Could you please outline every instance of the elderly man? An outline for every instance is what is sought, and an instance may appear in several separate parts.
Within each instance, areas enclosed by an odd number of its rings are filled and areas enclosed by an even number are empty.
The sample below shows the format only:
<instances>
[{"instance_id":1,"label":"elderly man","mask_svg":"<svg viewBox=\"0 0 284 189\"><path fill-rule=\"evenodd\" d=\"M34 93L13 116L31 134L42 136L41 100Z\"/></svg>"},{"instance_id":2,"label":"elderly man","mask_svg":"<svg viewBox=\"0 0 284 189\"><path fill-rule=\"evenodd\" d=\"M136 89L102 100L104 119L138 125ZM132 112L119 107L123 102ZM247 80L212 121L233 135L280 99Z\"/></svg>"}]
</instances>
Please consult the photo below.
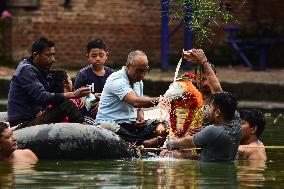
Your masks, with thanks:
<instances>
[{"instance_id":1,"label":"elderly man","mask_svg":"<svg viewBox=\"0 0 284 189\"><path fill-rule=\"evenodd\" d=\"M69 99L74 98L79 98L85 96L90 93L90 89L87 87L78 88L75 92L57 93L48 92L51 84L52 86L52 76L48 73L55 61L55 43L46 38L39 38L32 44L32 53L31 57L22 61L18 66L11 80L9 93L8 96L8 120L12 127L21 123L21 124L18 128L40 124L60 122L67 116L70 118L70 122L84 122L84 119L79 110ZM54 105L53 107L47 110L45 108L49 105Z\"/></svg>"},{"instance_id":2,"label":"elderly man","mask_svg":"<svg viewBox=\"0 0 284 189\"><path fill-rule=\"evenodd\" d=\"M10 129L8 124L4 122L0 122L0 161L4 161L12 163L17 163L21 162L28 163L36 163L38 160L37 156L30 150L28 149L20 150L22 149L17 149L17 144L16 140L13 135L12 129Z\"/></svg>"},{"instance_id":3,"label":"elderly man","mask_svg":"<svg viewBox=\"0 0 284 189\"><path fill-rule=\"evenodd\" d=\"M139 145L143 144L145 146L158 146L163 142L163 138L155 134L157 123L153 123L145 122L143 108L150 107L157 105L159 98L143 97L143 84L142 80L149 71L150 70L147 57L145 53L139 50L129 53L126 64L122 69L110 75L105 84L100 100L98 113L95 121L103 127L107 127L118 134L125 140Z\"/></svg>"}]
</instances>

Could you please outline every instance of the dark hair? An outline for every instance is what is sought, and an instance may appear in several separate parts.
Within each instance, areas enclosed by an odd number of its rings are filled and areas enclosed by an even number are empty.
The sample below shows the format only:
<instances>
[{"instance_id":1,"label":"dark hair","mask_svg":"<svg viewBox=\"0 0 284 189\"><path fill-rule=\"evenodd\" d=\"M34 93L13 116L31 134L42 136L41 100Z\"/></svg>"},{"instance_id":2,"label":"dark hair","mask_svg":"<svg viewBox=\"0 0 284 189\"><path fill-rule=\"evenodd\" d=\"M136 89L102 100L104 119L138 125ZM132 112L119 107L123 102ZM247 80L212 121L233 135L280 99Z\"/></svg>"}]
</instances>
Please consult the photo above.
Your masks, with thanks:
<instances>
[{"instance_id":1,"label":"dark hair","mask_svg":"<svg viewBox=\"0 0 284 189\"><path fill-rule=\"evenodd\" d=\"M220 92L222 93L217 93L212 95L210 101L211 102L219 108L223 115L224 119L231 120L232 120L237 109L238 102L236 97L230 93L228 92Z\"/></svg>"},{"instance_id":2,"label":"dark hair","mask_svg":"<svg viewBox=\"0 0 284 189\"><path fill-rule=\"evenodd\" d=\"M265 127L265 118L263 114L260 110L256 109L251 109L253 110L246 110L240 111L240 115L241 119L242 119L248 122L250 128L257 127L256 131L256 135L258 139L261 135Z\"/></svg>"},{"instance_id":3,"label":"dark hair","mask_svg":"<svg viewBox=\"0 0 284 189\"><path fill-rule=\"evenodd\" d=\"M99 38L95 38L97 39L94 39L89 42L88 43L86 49L88 54L90 52L91 50L91 49L95 48L104 49L102 50L107 51L105 42L101 39Z\"/></svg>"},{"instance_id":4,"label":"dark hair","mask_svg":"<svg viewBox=\"0 0 284 189\"><path fill-rule=\"evenodd\" d=\"M35 41L34 42L32 46L32 55L34 52L39 53L43 52L45 48L48 48L55 47L55 43L44 37L42 37L40 38Z\"/></svg>"},{"instance_id":5,"label":"dark hair","mask_svg":"<svg viewBox=\"0 0 284 189\"><path fill-rule=\"evenodd\" d=\"M0 135L1 135L3 131L9 127L9 125L8 124L4 122L0 122Z\"/></svg>"},{"instance_id":6,"label":"dark hair","mask_svg":"<svg viewBox=\"0 0 284 189\"><path fill-rule=\"evenodd\" d=\"M64 91L64 85L67 81L68 77L68 74L66 70L62 69L54 69L50 71L50 72L52 76L52 83L50 87L50 92L57 93L63 93Z\"/></svg>"}]
</instances>

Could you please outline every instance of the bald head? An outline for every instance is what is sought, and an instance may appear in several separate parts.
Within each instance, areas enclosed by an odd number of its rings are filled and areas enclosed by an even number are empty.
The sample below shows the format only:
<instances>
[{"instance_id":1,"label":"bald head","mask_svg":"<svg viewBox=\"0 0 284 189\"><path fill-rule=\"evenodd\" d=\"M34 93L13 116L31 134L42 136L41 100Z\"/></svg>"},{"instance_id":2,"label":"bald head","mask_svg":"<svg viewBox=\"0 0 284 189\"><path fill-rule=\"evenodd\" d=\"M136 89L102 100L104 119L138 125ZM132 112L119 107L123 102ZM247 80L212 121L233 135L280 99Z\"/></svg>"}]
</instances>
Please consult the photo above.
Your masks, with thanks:
<instances>
[{"instance_id":1,"label":"bald head","mask_svg":"<svg viewBox=\"0 0 284 189\"><path fill-rule=\"evenodd\" d=\"M129 80L133 83L141 81L145 76L146 73L149 72L149 68L148 61L147 57L145 53L139 50L135 50L137 51L132 51L128 56L126 64L126 70Z\"/></svg>"},{"instance_id":2,"label":"bald head","mask_svg":"<svg viewBox=\"0 0 284 189\"><path fill-rule=\"evenodd\" d=\"M145 58L147 59L147 57L145 53L143 51L139 50L137 50L130 52L130 54L128 56L126 64L131 64L135 65L135 62L138 62L134 60L142 58L146 59ZM148 61L147 62L148 64Z\"/></svg>"}]
</instances>

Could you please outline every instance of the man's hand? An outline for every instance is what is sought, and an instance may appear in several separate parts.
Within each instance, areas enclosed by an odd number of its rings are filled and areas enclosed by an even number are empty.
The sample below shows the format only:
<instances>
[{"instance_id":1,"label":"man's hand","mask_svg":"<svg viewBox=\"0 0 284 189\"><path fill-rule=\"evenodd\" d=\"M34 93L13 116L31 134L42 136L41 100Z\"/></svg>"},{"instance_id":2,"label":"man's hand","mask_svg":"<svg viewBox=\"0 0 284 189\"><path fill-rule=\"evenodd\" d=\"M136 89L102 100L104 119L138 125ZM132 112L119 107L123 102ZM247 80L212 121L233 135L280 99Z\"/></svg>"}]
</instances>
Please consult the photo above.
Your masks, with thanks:
<instances>
[{"instance_id":1,"label":"man's hand","mask_svg":"<svg viewBox=\"0 0 284 189\"><path fill-rule=\"evenodd\" d=\"M168 141L166 144L167 149L170 150L175 150L176 149L173 141Z\"/></svg>"},{"instance_id":2,"label":"man's hand","mask_svg":"<svg viewBox=\"0 0 284 189\"><path fill-rule=\"evenodd\" d=\"M144 115L144 111L143 108L139 108L137 111L137 116L135 125L136 127L140 127L145 125Z\"/></svg>"},{"instance_id":3,"label":"man's hand","mask_svg":"<svg viewBox=\"0 0 284 189\"><path fill-rule=\"evenodd\" d=\"M91 114L95 116L97 114L99 105L99 101L98 103L97 101L91 110Z\"/></svg>"},{"instance_id":4,"label":"man's hand","mask_svg":"<svg viewBox=\"0 0 284 189\"><path fill-rule=\"evenodd\" d=\"M187 59L190 63L194 64L203 65L206 61L207 63L207 59L203 50L201 49L194 49L187 51L183 51L183 58Z\"/></svg>"},{"instance_id":5,"label":"man's hand","mask_svg":"<svg viewBox=\"0 0 284 189\"><path fill-rule=\"evenodd\" d=\"M144 117L137 117L135 125L136 127L140 127L145 125L145 122Z\"/></svg>"},{"instance_id":6,"label":"man's hand","mask_svg":"<svg viewBox=\"0 0 284 189\"><path fill-rule=\"evenodd\" d=\"M39 111L36 116L36 117L40 117L45 111Z\"/></svg>"},{"instance_id":7,"label":"man's hand","mask_svg":"<svg viewBox=\"0 0 284 189\"><path fill-rule=\"evenodd\" d=\"M160 98L161 97L156 97L155 99L150 102L155 106L157 106L159 104Z\"/></svg>"},{"instance_id":8,"label":"man's hand","mask_svg":"<svg viewBox=\"0 0 284 189\"><path fill-rule=\"evenodd\" d=\"M89 94L91 91L89 87L82 87L78 89L73 92L73 98L76 98L77 99L85 96Z\"/></svg>"},{"instance_id":9,"label":"man's hand","mask_svg":"<svg viewBox=\"0 0 284 189\"><path fill-rule=\"evenodd\" d=\"M81 109L84 107L85 107L85 101L81 98L79 98L78 101L78 108Z\"/></svg>"},{"instance_id":10,"label":"man's hand","mask_svg":"<svg viewBox=\"0 0 284 189\"><path fill-rule=\"evenodd\" d=\"M166 142L166 146L168 150L178 150L179 149L177 145L177 143L178 139L171 139L171 138Z\"/></svg>"},{"instance_id":11,"label":"man's hand","mask_svg":"<svg viewBox=\"0 0 284 189\"><path fill-rule=\"evenodd\" d=\"M99 101L101 96L101 93L94 93L95 97L96 97L96 101Z\"/></svg>"}]
</instances>

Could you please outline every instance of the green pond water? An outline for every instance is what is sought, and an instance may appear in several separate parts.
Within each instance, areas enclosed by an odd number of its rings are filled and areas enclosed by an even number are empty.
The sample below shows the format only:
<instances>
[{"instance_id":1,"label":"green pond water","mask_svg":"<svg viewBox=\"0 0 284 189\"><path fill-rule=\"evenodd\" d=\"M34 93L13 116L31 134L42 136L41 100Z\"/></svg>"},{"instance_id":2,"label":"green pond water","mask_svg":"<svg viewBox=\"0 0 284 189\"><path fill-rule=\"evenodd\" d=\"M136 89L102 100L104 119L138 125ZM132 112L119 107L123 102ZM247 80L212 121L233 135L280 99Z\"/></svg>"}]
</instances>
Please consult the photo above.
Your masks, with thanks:
<instances>
[{"instance_id":1,"label":"green pond water","mask_svg":"<svg viewBox=\"0 0 284 189\"><path fill-rule=\"evenodd\" d=\"M73 188L109 188L113 189L118 188L212 188L284 188L284 149L266 149L268 159L266 162L258 161L238 161L231 163L205 163L189 160L177 160L165 158L154 158L144 159L90 160L73 161L69 160L41 160L35 165L18 164L13 166L5 163L0 163L0 188L62 188L66 189ZM284 111L275 111L273 112L266 112L267 125L262 138L263 143L268 146L282 146L284 143L283 135L284 131Z\"/></svg>"}]
</instances>

